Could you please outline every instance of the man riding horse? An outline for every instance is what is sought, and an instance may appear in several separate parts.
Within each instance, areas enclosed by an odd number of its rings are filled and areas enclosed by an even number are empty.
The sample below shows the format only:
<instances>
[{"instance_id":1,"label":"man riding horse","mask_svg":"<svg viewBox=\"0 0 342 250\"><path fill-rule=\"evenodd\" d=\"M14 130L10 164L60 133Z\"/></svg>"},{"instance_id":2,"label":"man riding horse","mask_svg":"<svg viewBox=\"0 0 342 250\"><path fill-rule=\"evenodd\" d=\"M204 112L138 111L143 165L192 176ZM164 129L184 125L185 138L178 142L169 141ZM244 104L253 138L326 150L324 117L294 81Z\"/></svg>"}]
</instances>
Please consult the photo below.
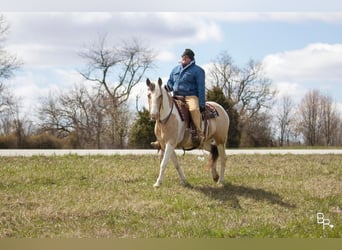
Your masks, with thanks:
<instances>
[{"instance_id":1,"label":"man riding horse","mask_svg":"<svg viewBox=\"0 0 342 250\"><path fill-rule=\"evenodd\" d=\"M190 49L185 49L182 55L180 64L175 67L171 72L169 79L167 83L168 91L173 91L175 97L176 96L184 97L185 101L188 106L191 116L193 122L196 128L198 144L200 149L202 147L204 140L204 136L203 132L201 128L201 114L205 109L205 73L203 69L197 65L196 65L194 57L195 56L194 52ZM159 141L151 143L154 147L159 148Z\"/></svg>"}]
</instances>

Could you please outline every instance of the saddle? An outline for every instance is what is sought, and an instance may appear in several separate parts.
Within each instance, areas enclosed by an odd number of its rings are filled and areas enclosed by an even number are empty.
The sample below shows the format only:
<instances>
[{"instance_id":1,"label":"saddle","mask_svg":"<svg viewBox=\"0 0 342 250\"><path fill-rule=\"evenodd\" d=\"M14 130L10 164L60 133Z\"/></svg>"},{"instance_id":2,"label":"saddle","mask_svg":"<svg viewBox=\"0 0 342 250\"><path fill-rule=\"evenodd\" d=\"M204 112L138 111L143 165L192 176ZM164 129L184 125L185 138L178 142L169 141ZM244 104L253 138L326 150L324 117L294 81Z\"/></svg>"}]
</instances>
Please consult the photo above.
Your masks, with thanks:
<instances>
[{"instance_id":1,"label":"saddle","mask_svg":"<svg viewBox=\"0 0 342 250\"><path fill-rule=\"evenodd\" d=\"M191 116L188 105L186 104L185 97L181 96L173 96L173 100L182 121L184 121L187 125L187 129L191 136L191 141L193 142L192 146L196 147L196 142L198 139L196 128L191 117ZM215 108L215 107L206 102L205 106L205 110L202 114L202 127L203 133L206 138L206 132L207 134L209 123L208 125L208 120L213 119L219 116L219 114ZM192 147L193 148L189 148L189 150L194 148Z\"/></svg>"},{"instance_id":2,"label":"saddle","mask_svg":"<svg viewBox=\"0 0 342 250\"><path fill-rule=\"evenodd\" d=\"M187 123L189 128L190 128L192 121L188 105L186 104L185 97L181 96L174 96L173 99L175 105L180 115L181 119ZM219 115L217 111L213 106L208 103L206 103L205 106L205 110L206 111L202 112L202 121L204 121L215 118Z\"/></svg>"}]
</instances>

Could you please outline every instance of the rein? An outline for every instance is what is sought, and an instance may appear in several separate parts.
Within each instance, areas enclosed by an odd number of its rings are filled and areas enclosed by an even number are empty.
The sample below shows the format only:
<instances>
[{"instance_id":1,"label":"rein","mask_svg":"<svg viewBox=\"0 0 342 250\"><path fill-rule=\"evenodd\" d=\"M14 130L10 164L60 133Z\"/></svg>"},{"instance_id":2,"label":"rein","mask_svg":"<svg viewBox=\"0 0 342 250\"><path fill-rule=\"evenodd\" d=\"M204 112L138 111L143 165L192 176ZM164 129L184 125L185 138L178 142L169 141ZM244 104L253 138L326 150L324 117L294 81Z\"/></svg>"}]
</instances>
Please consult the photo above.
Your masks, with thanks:
<instances>
[{"instance_id":1,"label":"rein","mask_svg":"<svg viewBox=\"0 0 342 250\"><path fill-rule=\"evenodd\" d=\"M175 102L171 101L171 109L168 115L165 119L161 120L159 118L159 122L163 124L167 123L167 122L171 116L171 115L173 111L174 103ZM159 114L160 112L160 111L163 106L163 94L161 94L160 99L161 97L161 102L159 110ZM169 101L170 103L170 98Z\"/></svg>"}]
</instances>

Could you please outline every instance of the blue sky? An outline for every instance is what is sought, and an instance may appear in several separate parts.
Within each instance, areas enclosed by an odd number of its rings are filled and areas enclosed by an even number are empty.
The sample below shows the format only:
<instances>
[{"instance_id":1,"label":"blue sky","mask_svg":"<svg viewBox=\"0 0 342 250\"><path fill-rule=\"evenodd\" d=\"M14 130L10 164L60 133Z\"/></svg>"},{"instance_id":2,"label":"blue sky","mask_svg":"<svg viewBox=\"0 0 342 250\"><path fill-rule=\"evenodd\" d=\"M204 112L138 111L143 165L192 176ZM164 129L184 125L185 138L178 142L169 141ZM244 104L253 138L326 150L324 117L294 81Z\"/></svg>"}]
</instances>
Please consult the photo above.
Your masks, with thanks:
<instances>
[{"instance_id":1,"label":"blue sky","mask_svg":"<svg viewBox=\"0 0 342 250\"><path fill-rule=\"evenodd\" d=\"M50 92L69 88L83 80L76 71L86 64L76 53L85 45L94 42L98 33L108 32L110 44L115 44L116 40L137 36L158 52L156 64L157 68L147 74L152 80L161 77L166 80L170 71L177 63L181 54L186 47L195 50L197 63L205 68L223 51L227 51L232 57L234 62L241 67L251 59L264 63L266 73L271 79L280 96L288 93L298 101L308 90L318 89L332 96L342 111L342 8L338 1L295 1L289 0L286 5L280 5L273 1L250 1L244 0L238 1L215 0L195 6L196 1L164 1L163 6L157 6L151 1L130 1L113 6L113 1L98 0L96 7L91 0L77 6L78 0L69 2L62 0L58 2L34 0L27 4L20 4L18 0L14 0L6 2L2 13L11 25L11 31L5 44L5 48L14 53L25 62L22 68L10 82L16 93L23 98L26 108L34 106L39 98ZM143 90L137 87L135 94L142 95ZM140 9L135 3L141 3Z\"/></svg>"}]
</instances>

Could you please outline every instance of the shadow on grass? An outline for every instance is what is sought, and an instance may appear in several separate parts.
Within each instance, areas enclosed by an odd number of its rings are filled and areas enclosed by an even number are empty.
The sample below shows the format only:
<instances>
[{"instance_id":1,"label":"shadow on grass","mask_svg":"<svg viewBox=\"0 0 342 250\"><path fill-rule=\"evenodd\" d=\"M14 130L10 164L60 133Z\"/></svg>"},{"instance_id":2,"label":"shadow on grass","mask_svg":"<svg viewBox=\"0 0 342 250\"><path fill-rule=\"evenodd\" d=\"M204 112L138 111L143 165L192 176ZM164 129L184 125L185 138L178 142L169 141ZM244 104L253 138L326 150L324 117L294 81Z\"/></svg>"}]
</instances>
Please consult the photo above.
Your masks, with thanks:
<instances>
[{"instance_id":1,"label":"shadow on grass","mask_svg":"<svg viewBox=\"0 0 342 250\"><path fill-rule=\"evenodd\" d=\"M252 199L256 201L266 201L272 204L275 204L287 208L295 208L296 206L292 204L283 201L283 198L278 194L268 191L262 189L249 187L240 185L236 185L227 183L220 187L212 187L208 186L202 187L188 186L188 188L198 191L204 194L213 199L218 200L222 202L226 202L230 203L233 208L242 209L238 197L241 196Z\"/></svg>"}]
</instances>

